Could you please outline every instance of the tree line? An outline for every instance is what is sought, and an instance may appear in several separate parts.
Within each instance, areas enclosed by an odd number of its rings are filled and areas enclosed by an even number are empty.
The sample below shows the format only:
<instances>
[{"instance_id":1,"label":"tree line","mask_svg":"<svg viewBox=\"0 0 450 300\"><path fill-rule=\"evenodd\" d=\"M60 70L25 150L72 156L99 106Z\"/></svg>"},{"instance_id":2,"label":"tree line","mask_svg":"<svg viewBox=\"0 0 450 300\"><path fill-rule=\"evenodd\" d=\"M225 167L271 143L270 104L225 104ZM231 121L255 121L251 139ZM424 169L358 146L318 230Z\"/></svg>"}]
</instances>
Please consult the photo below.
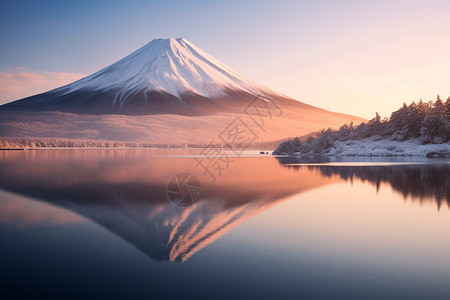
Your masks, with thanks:
<instances>
[{"instance_id":1,"label":"tree line","mask_svg":"<svg viewBox=\"0 0 450 300\"><path fill-rule=\"evenodd\" d=\"M50 139L15 138L0 138L0 149L27 149L50 148L97 148L101 149L116 148L203 148L208 146L211 147L220 147L220 144L211 145L194 143L175 144L157 143L145 143L131 142L109 141L83 140Z\"/></svg>"},{"instance_id":2,"label":"tree line","mask_svg":"<svg viewBox=\"0 0 450 300\"><path fill-rule=\"evenodd\" d=\"M408 106L404 102L402 107L392 113L390 117L382 119L377 112L375 117L366 123L362 123L355 127L353 123L342 125L338 130L328 129L317 132L304 137L300 137L281 143L274 153L291 153L296 152L307 153L311 152L320 153L324 150L331 148L336 141L358 140L371 137L377 140L386 139L401 141L413 139L418 139L423 144L438 144L447 143L450 138L450 96L445 102L441 100L439 94L436 101L425 102L421 100L417 103L413 102Z\"/></svg>"},{"instance_id":3,"label":"tree line","mask_svg":"<svg viewBox=\"0 0 450 300\"><path fill-rule=\"evenodd\" d=\"M0 137L0 149L30 149L53 148L92 148L105 149L112 148L110 149L131 148L229 148L230 146L223 143L182 143L178 144L158 143L127 142L121 141L95 140L80 140L41 138L12 138ZM269 148L274 147L279 144L281 140L278 141L255 143L249 146L249 149Z\"/></svg>"}]
</instances>

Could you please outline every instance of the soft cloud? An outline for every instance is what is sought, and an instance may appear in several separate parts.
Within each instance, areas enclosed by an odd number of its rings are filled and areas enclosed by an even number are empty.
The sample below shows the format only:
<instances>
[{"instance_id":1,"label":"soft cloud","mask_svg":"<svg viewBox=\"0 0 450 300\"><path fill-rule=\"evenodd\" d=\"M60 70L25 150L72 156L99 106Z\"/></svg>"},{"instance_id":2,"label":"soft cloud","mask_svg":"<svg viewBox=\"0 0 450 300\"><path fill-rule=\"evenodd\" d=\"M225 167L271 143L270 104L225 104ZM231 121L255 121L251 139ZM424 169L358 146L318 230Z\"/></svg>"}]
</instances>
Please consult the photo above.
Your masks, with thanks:
<instances>
[{"instance_id":1,"label":"soft cloud","mask_svg":"<svg viewBox=\"0 0 450 300\"><path fill-rule=\"evenodd\" d=\"M11 101L20 99L29 96L45 92L58 87L68 84L85 76L85 74L71 73L42 72L29 70L23 67L17 67L8 72L0 72L0 105Z\"/></svg>"}]
</instances>

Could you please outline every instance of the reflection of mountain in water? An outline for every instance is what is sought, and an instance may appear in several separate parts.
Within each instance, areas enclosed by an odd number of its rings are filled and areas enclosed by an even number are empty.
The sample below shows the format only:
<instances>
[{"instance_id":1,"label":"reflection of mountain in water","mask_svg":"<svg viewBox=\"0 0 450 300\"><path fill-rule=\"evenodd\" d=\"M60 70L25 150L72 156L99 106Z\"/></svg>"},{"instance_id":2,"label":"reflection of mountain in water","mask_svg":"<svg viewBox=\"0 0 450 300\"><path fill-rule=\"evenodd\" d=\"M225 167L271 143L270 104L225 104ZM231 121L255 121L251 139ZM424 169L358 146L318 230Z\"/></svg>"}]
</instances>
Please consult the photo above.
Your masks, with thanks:
<instances>
[{"instance_id":1,"label":"reflection of mountain in water","mask_svg":"<svg viewBox=\"0 0 450 300\"><path fill-rule=\"evenodd\" d=\"M91 187L83 186L48 189L48 186L43 189L36 187L24 187L24 194L59 207L65 208L97 223L136 247L149 256L158 261L166 260L171 261L184 261L205 246L212 242L238 224L272 205L275 201L270 198L256 197L234 204L232 198L226 199L203 198L196 204L186 208L178 207L169 202L164 193L165 189L164 185L147 187L140 186L128 187L119 185L113 186L101 186L96 189ZM15 192L21 191L13 189L6 189Z\"/></svg>"},{"instance_id":2,"label":"reflection of mountain in water","mask_svg":"<svg viewBox=\"0 0 450 300\"><path fill-rule=\"evenodd\" d=\"M155 260L184 261L240 223L257 214L286 197L334 181L312 173L306 169L299 172L288 172L273 159L262 158L237 159L232 168L214 183L201 175L192 158L154 158L116 152L83 152L89 154L67 154L62 151L11 154L7 159L0 159L0 188L46 202L54 206L61 207L93 221L125 240ZM202 193L198 202L194 205L184 208L177 207L168 201L166 193L167 184L174 175L184 172L198 172L197 176L202 180Z\"/></svg>"},{"instance_id":3,"label":"reflection of mountain in water","mask_svg":"<svg viewBox=\"0 0 450 300\"><path fill-rule=\"evenodd\" d=\"M225 208L222 203L205 199L196 204L186 208L177 207L167 201L161 204L143 203L136 204L136 193L129 194L119 188L106 205L80 205L70 202L70 209L75 212L98 223L135 246L143 252L158 261L166 260L171 261L185 261L200 249L209 244L233 227L271 205L274 201L254 201L236 206Z\"/></svg>"},{"instance_id":4,"label":"reflection of mountain in water","mask_svg":"<svg viewBox=\"0 0 450 300\"><path fill-rule=\"evenodd\" d=\"M366 180L379 187L381 183L388 183L396 190L419 199L435 199L439 205L444 200L449 201L450 174L449 165L383 166L356 167L321 165L288 165L289 170L279 163L299 163L313 164L318 161L312 159L302 160L285 158L281 161L267 157L236 158L232 166L214 183L197 167L194 159L186 157L153 157L144 151L112 151L90 150L78 151L25 151L13 153L0 153L0 188L12 192L45 202L93 221L128 242L153 259L160 261L184 261L240 223L254 216L289 196L343 180ZM184 172L193 173L200 179L202 186L201 196L197 203L185 208L176 207L167 198L167 185L174 176ZM25 222L29 213L31 220L35 219L35 207L9 210L15 213L22 211L21 220ZM63 222L64 214L59 214L58 223ZM69 214L72 221L75 216ZM16 218L4 218L11 221Z\"/></svg>"},{"instance_id":5,"label":"reflection of mountain in water","mask_svg":"<svg viewBox=\"0 0 450 300\"><path fill-rule=\"evenodd\" d=\"M402 193L405 198L409 196L415 201L435 201L439 209L444 200L450 207L450 164L423 164L401 165L358 166L320 165L309 166L295 165L288 165L287 168L307 168L311 170L318 170L325 177L331 178L337 175L343 180L352 182L356 179L369 182L375 185L378 191L382 183L387 183L396 191ZM291 160L284 161L278 160L281 164L285 163L292 164ZM308 163L319 163L316 161L308 161Z\"/></svg>"}]
</instances>

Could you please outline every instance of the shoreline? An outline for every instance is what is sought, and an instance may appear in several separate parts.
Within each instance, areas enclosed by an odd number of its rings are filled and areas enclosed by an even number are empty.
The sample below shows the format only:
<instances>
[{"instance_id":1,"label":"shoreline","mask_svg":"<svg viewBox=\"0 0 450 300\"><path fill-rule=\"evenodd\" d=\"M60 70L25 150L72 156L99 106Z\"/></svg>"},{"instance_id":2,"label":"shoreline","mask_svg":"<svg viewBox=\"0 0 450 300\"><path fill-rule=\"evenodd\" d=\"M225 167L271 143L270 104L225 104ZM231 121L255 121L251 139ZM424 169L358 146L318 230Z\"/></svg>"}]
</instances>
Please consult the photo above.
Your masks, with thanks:
<instances>
[{"instance_id":1,"label":"shoreline","mask_svg":"<svg viewBox=\"0 0 450 300\"><path fill-rule=\"evenodd\" d=\"M357 140L335 141L331 147L324 149L317 153L311 151L307 153L303 153L293 145L292 147L287 146L290 151L277 151L278 149L273 152L274 155L279 154L283 154L291 156L310 155L319 155L333 157L427 157L431 158L436 157L446 158L450 157L450 143L438 144L430 144L422 145L419 139L414 139L403 141L395 141L384 139L380 140L376 140L372 138L364 138L366 139Z\"/></svg>"}]
</instances>

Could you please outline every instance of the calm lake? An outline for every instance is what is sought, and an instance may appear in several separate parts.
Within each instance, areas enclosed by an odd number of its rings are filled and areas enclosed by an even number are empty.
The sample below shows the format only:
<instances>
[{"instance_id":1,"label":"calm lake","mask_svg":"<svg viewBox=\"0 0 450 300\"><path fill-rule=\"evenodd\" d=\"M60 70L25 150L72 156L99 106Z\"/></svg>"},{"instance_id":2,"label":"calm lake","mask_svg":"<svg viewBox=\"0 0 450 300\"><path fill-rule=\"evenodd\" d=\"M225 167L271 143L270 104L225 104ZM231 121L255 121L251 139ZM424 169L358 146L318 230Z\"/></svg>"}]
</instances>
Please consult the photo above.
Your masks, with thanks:
<instances>
[{"instance_id":1,"label":"calm lake","mask_svg":"<svg viewBox=\"0 0 450 300\"><path fill-rule=\"evenodd\" d=\"M450 163L429 159L362 159L350 161L321 158L301 158L275 157L255 151L244 151L238 156L231 150L219 153L215 150L37 150L0 152L0 299L274 299L322 298L327 299L450 299Z\"/></svg>"}]
</instances>

